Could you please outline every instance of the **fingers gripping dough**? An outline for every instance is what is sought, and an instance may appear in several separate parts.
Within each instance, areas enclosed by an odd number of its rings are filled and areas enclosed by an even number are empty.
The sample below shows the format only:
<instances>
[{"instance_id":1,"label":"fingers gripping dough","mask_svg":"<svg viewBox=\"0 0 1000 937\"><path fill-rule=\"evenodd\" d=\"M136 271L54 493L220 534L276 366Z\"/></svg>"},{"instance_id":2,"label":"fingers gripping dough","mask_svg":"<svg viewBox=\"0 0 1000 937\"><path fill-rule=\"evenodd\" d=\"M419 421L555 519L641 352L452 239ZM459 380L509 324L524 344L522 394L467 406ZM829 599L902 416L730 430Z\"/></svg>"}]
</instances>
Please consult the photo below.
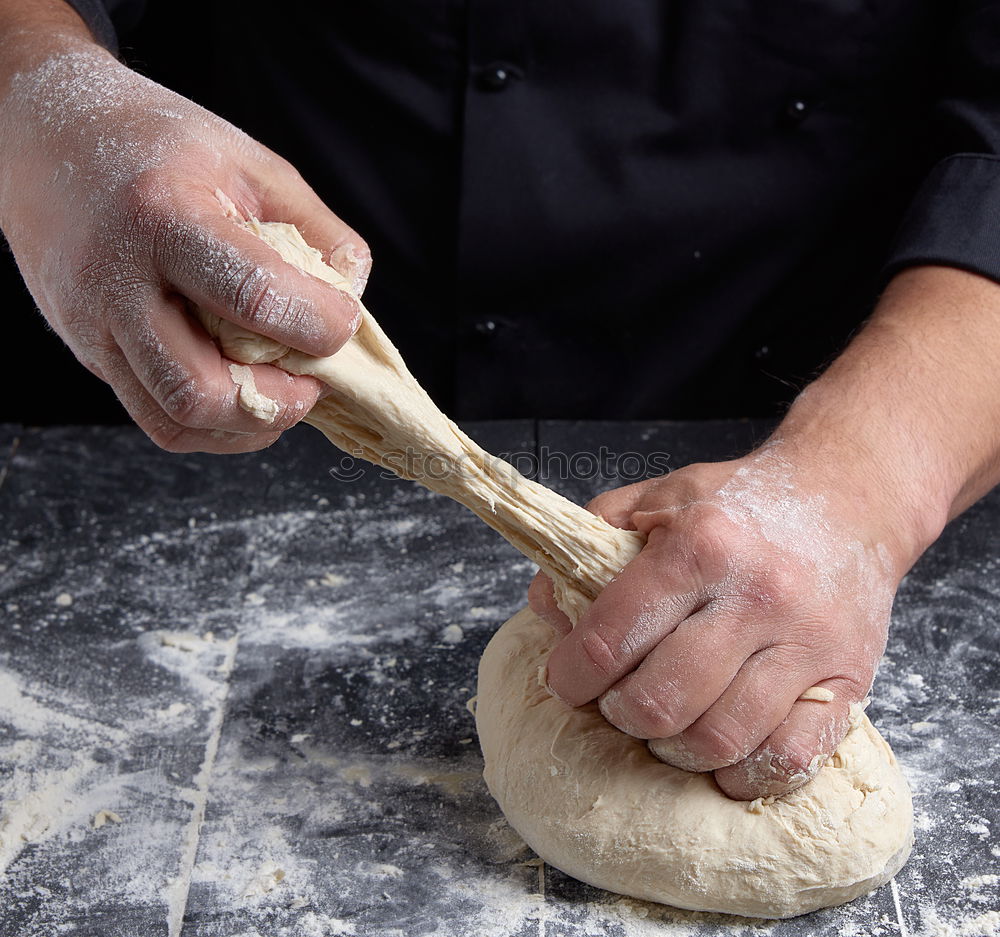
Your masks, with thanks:
<instances>
[{"instance_id":1,"label":"fingers gripping dough","mask_svg":"<svg viewBox=\"0 0 1000 937\"><path fill-rule=\"evenodd\" d=\"M905 862L912 844L912 810L909 790L890 749L863 714L829 762L810 784L752 812L747 803L729 800L707 774L690 774L657 761L643 742L623 734L606 722L593 704L573 710L549 695L537 678L555 638L551 629L526 608L504 625L489 643L480 665L476 717L488 787L513 827L542 858L570 875L611 891L685 908L763 917L788 917L851 900L886 882Z\"/></svg>"}]
</instances>

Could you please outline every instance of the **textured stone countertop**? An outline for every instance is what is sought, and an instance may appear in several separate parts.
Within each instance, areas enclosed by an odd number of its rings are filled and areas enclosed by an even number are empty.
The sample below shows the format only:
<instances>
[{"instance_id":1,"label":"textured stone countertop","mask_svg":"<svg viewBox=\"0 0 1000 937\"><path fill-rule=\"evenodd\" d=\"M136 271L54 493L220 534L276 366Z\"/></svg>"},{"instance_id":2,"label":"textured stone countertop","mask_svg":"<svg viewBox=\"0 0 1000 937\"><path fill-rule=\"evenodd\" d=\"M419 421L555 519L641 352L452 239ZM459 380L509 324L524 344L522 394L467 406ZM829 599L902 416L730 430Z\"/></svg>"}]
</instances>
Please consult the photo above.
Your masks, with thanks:
<instances>
[{"instance_id":1,"label":"textured stone countertop","mask_svg":"<svg viewBox=\"0 0 1000 937\"><path fill-rule=\"evenodd\" d=\"M782 923L673 911L585 887L535 859L504 821L485 789L469 702L479 654L495 628L521 605L533 568L490 530L455 504L346 460L308 427L295 430L266 452L236 457L170 455L157 450L135 429L77 427L39 430L0 428L0 933L4 937L323 937L335 935L514 937L518 935L863 935L1000 935L1000 496L990 496L953 524L907 578L897 599L893 629L869 713L898 753L914 792L917 842L913 857L892 885L844 907ZM469 432L493 452L517 452L520 466L546 455L550 482L578 501L621 481L585 455L600 450L667 455L669 467L742 453L761 430L749 423L588 424L521 421L470 425ZM580 478L560 480L560 452Z\"/></svg>"}]
</instances>

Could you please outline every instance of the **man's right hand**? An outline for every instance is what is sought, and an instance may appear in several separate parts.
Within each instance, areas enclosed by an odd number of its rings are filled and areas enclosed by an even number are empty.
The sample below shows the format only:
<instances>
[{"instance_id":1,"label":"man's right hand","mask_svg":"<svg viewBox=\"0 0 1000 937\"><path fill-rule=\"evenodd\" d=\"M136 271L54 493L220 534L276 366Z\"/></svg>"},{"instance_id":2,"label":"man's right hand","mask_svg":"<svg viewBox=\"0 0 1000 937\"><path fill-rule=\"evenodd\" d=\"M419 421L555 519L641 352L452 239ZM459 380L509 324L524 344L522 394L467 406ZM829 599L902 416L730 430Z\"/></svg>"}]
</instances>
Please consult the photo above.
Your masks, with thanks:
<instances>
[{"instance_id":1,"label":"man's right hand","mask_svg":"<svg viewBox=\"0 0 1000 937\"><path fill-rule=\"evenodd\" d=\"M331 213L290 164L213 114L132 71L95 43L84 25L62 0L0 0L0 223L32 295L48 321L86 367L110 384L132 417L157 444L172 451L248 452L269 445L308 412L322 390L318 381L267 365L252 365L257 390L280 405L274 422L267 423L240 408L229 364L189 311L192 304L305 353L330 356L350 338L360 321L356 298L284 263L272 249L229 219L216 193L225 193L245 215L293 224L361 293L371 264L367 245L354 231ZM33 362L44 380L45 362Z\"/></svg>"}]
</instances>

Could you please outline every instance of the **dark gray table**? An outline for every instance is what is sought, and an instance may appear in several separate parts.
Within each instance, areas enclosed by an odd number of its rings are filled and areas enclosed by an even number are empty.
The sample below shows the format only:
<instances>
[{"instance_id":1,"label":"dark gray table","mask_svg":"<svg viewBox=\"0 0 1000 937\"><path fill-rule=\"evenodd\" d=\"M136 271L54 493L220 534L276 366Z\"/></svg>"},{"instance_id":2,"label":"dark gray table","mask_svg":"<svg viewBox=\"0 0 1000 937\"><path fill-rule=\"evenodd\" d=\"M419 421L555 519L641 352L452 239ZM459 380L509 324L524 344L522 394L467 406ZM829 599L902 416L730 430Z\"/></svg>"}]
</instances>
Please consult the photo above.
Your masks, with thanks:
<instances>
[{"instance_id":1,"label":"dark gray table","mask_svg":"<svg viewBox=\"0 0 1000 937\"><path fill-rule=\"evenodd\" d=\"M950 528L903 585L871 712L904 764L915 794L918 846L895 884L845 907L778 924L674 911L584 887L534 859L504 822L484 788L469 701L480 651L497 625L522 604L532 569L492 532L455 505L369 468L352 482L334 479L353 470L317 433L303 427L263 454L228 458L165 455L131 429L0 430L0 869L0 936L181 935L185 937L321 937L325 935L678 935L682 934L973 935L1000 933L1000 830L996 829L1000 658L1000 498L989 497ZM552 478L563 452L669 453L669 465L737 455L762 431L747 423L626 425L514 422L469 427L488 448L549 465L548 481L579 501L621 478ZM572 468L586 475L590 460L579 454Z\"/></svg>"}]
</instances>

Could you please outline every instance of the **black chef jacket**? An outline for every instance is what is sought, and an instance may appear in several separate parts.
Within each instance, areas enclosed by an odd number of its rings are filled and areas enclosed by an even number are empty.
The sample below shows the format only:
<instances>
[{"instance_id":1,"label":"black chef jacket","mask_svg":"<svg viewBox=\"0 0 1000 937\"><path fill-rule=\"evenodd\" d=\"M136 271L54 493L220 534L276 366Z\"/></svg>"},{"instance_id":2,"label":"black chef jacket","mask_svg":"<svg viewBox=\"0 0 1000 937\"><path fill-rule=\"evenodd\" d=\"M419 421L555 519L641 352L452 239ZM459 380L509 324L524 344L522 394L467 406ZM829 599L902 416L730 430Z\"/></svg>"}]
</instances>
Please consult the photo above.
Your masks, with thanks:
<instances>
[{"instance_id":1,"label":"black chef jacket","mask_svg":"<svg viewBox=\"0 0 1000 937\"><path fill-rule=\"evenodd\" d=\"M335 211L369 240L376 263L365 300L438 402L460 418L529 416L607 418L703 417L774 412L832 355L871 309L888 276L909 264L944 263L1000 278L1000 2L905 0L572 0L365 0L359 3L246 0L73 0L99 37L112 48L116 36L104 8L124 21L145 9L146 38L125 39L126 58L219 112L291 160ZM167 49L156 69L147 42L152 35Z\"/></svg>"}]
</instances>

